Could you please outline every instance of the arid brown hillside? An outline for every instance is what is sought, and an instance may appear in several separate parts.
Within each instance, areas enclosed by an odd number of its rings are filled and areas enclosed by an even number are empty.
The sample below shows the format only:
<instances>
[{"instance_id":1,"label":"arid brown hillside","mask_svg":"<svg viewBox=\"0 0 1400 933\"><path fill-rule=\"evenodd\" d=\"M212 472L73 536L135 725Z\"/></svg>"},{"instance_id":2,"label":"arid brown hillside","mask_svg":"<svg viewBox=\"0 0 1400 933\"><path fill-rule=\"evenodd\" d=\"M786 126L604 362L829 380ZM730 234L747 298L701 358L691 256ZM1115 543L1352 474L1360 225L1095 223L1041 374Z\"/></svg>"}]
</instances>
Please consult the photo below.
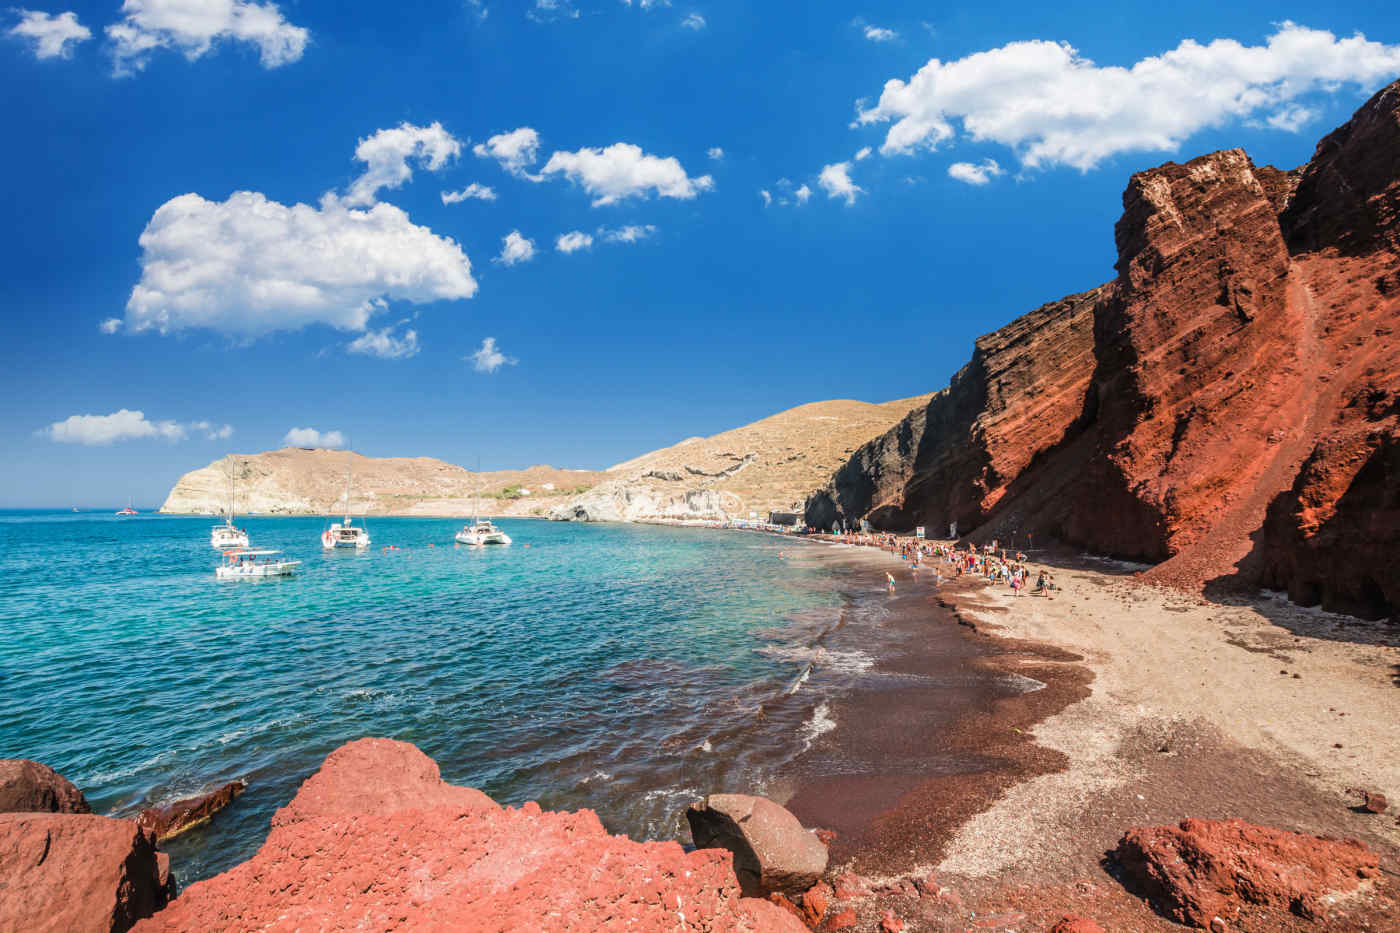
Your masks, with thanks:
<instances>
[{"instance_id":1,"label":"arid brown hillside","mask_svg":"<svg viewBox=\"0 0 1400 933\"><path fill-rule=\"evenodd\" d=\"M693 438L609 468L607 480L577 499L551 512L551 517L562 520L624 521L669 518L745 517L752 512L764 517L771 511L800 510L804 496L862 444L884 432L914 408L923 406L928 396L875 404L845 399L806 404L707 438Z\"/></svg>"},{"instance_id":2,"label":"arid brown hillside","mask_svg":"<svg viewBox=\"0 0 1400 933\"><path fill-rule=\"evenodd\" d=\"M978 540L1034 532L1099 551L1158 563L1148 578L1195 587L1211 582L1286 587L1295 600L1375 617L1400 611L1400 85L1399 81L1377 94L1345 125L1322 140L1309 164L1290 172L1255 165L1242 150L1228 150L1133 175L1116 230L1118 278L1097 289L1045 306L977 342L972 361L929 404L860 450L809 501L807 519L818 526L865 516L880 527L905 529L920 523L943 531L953 520Z\"/></svg>"},{"instance_id":3,"label":"arid brown hillside","mask_svg":"<svg viewBox=\"0 0 1400 933\"><path fill-rule=\"evenodd\" d=\"M354 514L463 516L471 514L478 494L483 515L535 515L605 478L606 474L536 466L523 470L475 473L434 458L369 458L353 452L319 449L287 448L255 454L231 454L236 476L236 511L242 514L333 514L343 510L347 466L352 472L351 508ZM227 504L229 457L184 475L172 490L160 511L185 514L220 514ZM530 495L512 499L501 498L500 493L512 487L528 488Z\"/></svg>"}]
</instances>

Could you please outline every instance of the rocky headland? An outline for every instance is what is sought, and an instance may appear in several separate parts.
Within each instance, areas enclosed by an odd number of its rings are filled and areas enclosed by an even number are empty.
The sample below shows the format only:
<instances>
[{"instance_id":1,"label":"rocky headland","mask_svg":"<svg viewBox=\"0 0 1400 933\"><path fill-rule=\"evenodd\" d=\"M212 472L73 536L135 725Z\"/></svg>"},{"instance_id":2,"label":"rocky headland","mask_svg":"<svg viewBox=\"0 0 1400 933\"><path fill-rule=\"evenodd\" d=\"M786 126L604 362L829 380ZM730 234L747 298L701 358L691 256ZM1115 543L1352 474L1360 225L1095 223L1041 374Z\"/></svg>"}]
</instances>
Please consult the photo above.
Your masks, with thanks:
<instances>
[{"instance_id":1,"label":"rocky headland","mask_svg":"<svg viewBox=\"0 0 1400 933\"><path fill-rule=\"evenodd\" d=\"M805 519L818 528L865 518L878 529L908 531L921 524L942 535L952 522L976 540L1060 540L1100 554L1153 563L1148 579L1191 587L1240 584L1284 589L1297 601L1375 619L1400 612L1400 87L1400 81L1377 93L1344 125L1321 140L1310 162L1291 171L1255 165L1243 150L1227 150L1137 173L1128 184L1115 234L1118 277L1095 289L1048 304L976 342L972 359L942 391L883 435L862 446L807 503Z\"/></svg>"}]
</instances>

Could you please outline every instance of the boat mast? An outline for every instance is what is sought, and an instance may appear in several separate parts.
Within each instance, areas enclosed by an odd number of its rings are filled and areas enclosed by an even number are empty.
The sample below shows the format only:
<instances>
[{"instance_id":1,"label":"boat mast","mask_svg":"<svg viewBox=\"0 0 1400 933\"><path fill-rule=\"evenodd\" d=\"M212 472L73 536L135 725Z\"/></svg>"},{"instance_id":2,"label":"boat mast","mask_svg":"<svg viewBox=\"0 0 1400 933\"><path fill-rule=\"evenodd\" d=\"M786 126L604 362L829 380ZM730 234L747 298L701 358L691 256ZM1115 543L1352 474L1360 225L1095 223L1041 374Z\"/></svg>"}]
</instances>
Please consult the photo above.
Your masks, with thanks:
<instances>
[{"instance_id":1,"label":"boat mast","mask_svg":"<svg viewBox=\"0 0 1400 933\"><path fill-rule=\"evenodd\" d=\"M351 455L347 451L347 473L345 497L345 517L343 527L349 527L351 520L350 505L351 472L352 464Z\"/></svg>"}]
</instances>

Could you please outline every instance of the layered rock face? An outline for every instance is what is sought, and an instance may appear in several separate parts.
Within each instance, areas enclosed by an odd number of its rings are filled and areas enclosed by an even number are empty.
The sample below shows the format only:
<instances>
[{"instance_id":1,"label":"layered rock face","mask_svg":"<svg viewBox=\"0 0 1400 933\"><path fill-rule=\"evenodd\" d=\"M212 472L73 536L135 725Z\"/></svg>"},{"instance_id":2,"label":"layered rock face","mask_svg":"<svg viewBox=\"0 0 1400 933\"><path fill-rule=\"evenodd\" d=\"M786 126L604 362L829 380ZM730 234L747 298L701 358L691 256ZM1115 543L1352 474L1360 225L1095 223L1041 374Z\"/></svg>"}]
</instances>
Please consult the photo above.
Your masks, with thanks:
<instances>
[{"instance_id":1,"label":"layered rock face","mask_svg":"<svg viewBox=\"0 0 1400 933\"><path fill-rule=\"evenodd\" d=\"M1241 150L1229 150L1133 175L1116 232L1118 278L1100 288L1039 309L978 342L973 359L929 405L859 451L808 504L807 519L815 525L867 517L876 527L905 530L922 523L941 533L953 520L980 539L1028 533L1065 540L1099 552L1160 563L1148 576L1183 586L1225 581L1285 587L1299 601L1377 618L1400 608L1400 184L1400 86L1399 81L1371 98L1348 124L1323 139L1310 163L1290 173L1254 165Z\"/></svg>"},{"instance_id":2,"label":"layered rock face","mask_svg":"<svg viewBox=\"0 0 1400 933\"><path fill-rule=\"evenodd\" d=\"M169 907L137 926L137 931L240 931L252 929L592 930L639 929L802 932L804 925L771 903L742 896L727 851L703 850L687 853L677 843L640 843L608 834L592 812L552 813L528 803L520 809L502 808L478 790L443 783L436 764L412 745L383 739L364 739L339 748L275 817L267 840L251 861L191 886Z\"/></svg>"}]
</instances>

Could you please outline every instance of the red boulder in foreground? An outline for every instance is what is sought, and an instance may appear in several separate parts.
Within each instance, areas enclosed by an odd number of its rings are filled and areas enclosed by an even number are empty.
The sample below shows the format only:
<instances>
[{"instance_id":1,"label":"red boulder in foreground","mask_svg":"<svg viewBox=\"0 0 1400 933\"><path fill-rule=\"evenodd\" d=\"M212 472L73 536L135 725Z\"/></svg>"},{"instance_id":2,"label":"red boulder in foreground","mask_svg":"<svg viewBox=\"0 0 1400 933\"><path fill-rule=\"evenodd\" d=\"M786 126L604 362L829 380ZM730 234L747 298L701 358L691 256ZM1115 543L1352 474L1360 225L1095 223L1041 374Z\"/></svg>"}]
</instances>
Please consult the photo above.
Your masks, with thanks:
<instances>
[{"instance_id":1,"label":"red boulder in foreground","mask_svg":"<svg viewBox=\"0 0 1400 933\"><path fill-rule=\"evenodd\" d=\"M35 812L90 813L91 809L84 796L73 784L49 767L38 762L17 760L0 760L0 812Z\"/></svg>"},{"instance_id":2,"label":"red boulder in foreground","mask_svg":"<svg viewBox=\"0 0 1400 933\"><path fill-rule=\"evenodd\" d=\"M0 813L0 929L20 931L61 931L65 933L124 933L138 920L165 906L168 894L168 866L162 865L152 839L133 822L86 814L49 813Z\"/></svg>"},{"instance_id":3,"label":"red boulder in foreground","mask_svg":"<svg viewBox=\"0 0 1400 933\"><path fill-rule=\"evenodd\" d=\"M274 816L268 838L254 858L216 877L191 885L171 906L136 928L143 933L192 931L397 929L471 931L542 930L632 930L804 931L802 923L776 905L742 897L727 851L704 850L687 853L676 843L641 843L608 834L592 811L544 812L532 802L519 809L502 808L478 790L443 783L437 765L413 745L384 739L362 739L335 750L289 804Z\"/></svg>"},{"instance_id":4,"label":"red boulder in foreground","mask_svg":"<svg viewBox=\"0 0 1400 933\"><path fill-rule=\"evenodd\" d=\"M1233 918L1242 906L1252 905L1285 910L1312 920L1322 916L1321 897L1328 892L1346 892L1379 875L1378 857L1358 841L1328 839L1253 825L1240 820L1214 821L1187 819L1179 825L1129 829L1118 845L1117 857L1127 876L1137 883L1158 909L1173 920L1205 929L1214 917Z\"/></svg>"}]
</instances>

